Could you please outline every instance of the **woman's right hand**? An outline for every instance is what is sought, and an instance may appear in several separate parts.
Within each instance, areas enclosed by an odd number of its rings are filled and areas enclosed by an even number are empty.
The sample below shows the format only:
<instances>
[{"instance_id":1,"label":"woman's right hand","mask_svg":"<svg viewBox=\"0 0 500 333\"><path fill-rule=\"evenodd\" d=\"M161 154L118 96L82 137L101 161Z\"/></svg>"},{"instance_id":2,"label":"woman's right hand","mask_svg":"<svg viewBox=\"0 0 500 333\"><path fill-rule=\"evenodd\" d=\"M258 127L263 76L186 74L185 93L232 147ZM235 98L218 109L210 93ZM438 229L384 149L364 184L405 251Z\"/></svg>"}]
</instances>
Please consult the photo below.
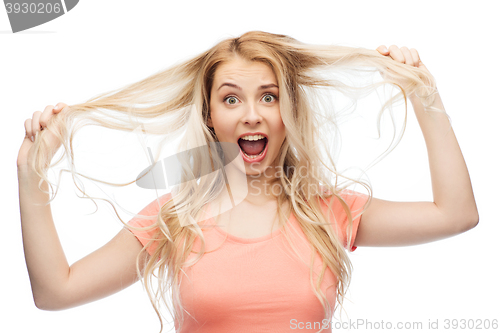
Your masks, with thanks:
<instances>
[{"instance_id":1,"label":"woman's right hand","mask_svg":"<svg viewBox=\"0 0 500 333\"><path fill-rule=\"evenodd\" d=\"M26 120L24 124L25 126L25 137L23 141L18 154L17 163L18 168L25 169L29 166L31 162L35 157L34 142L39 132L45 130L50 119L63 111L68 105L64 103L58 103L56 106L48 105L43 112L39 111L34 112L32 118ZM47 130L45 135L49 144L47 148L48 160L49 162L57 151L61 144L58 138L54 134ZM54 130L60 133L59 129L50 127L50 130Z\"/></svg>"}]
</instances>

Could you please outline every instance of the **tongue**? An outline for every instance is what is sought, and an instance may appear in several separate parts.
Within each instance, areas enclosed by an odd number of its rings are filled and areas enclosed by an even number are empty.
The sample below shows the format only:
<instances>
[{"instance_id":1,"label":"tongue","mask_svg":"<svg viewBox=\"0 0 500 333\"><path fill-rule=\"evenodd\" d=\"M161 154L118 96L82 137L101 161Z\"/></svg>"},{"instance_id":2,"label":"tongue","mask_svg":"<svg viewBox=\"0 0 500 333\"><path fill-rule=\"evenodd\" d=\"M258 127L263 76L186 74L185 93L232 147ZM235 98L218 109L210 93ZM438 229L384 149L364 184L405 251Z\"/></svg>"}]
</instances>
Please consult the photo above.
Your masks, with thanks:
<instances>
[{"instance_id":1,"label":"tongue","mask_svg":"<svg viewBox=\"0 0 500 333\"><path fill-rule=\"evenodd\" d=\"M264 149L265 145L266 139L262 139L254 141L250 141L241 139L238 142L241 148L246 154L251 155L258 155Z\"/></svg>"}]
</instances>

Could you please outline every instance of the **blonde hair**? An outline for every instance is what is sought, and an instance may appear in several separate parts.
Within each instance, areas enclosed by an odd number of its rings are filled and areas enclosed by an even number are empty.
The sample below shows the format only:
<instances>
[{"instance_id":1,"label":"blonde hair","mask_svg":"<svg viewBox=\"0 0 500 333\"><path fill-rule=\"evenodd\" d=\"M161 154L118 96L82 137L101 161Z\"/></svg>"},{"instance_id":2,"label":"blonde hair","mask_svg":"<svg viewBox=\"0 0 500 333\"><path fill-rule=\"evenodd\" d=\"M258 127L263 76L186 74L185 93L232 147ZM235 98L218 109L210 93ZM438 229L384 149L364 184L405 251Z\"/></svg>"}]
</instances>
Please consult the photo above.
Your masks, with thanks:
<instances>
[{"instance_id":1,"label":"blonde hair","mask_svg":"<svg viewBox=\"0 0 500 333\"><path fill-rule=\"evenodd\" d=\"M362 185L369 193L363 213L372 198L371 188L368 183L346 177L338 172L322 131L326 125L336 126L335 113L322 96L324 88L340 92L348 96L360 96L388 83L399 87L399 93L389 99L380 109L378 127L381 113L400 99L404 99L406 113L406 95L416 93L426 106L432 104L435 85L434 78L421 69L398 63L374 50L341 46L324 46L304 44L288 36L257 31L253 31L236 38L226 39L200 55L117 90L97 96L84 103L69 106L66 113L52 119L48 126L50 131L56 121L65 125L58 135L70 159L73 177L77 175L73 161L73 137L78 129L90 123L121 131L134 131L139 127L144 133L166 136L166 142L185 129L178 151L189 151L192 162L183 164L182 179L176 187L175 199L170 199L161 207L155 222L142 231L156 229L157 246L153 254L145 264L144 272L139 271L139 255L137 259L137 274L144 274L144 284L163 329L163 322L158 308L161 298L174 318L180 319L180 330L184 318L179 289L183 269L195 264L205 254L205 238L197 220L204 205L215 199L224 189L224 179L221 171L222 157L211 148L208 156L193 148L209 146L218 141L212 128L208 127L211 84L218 66L238 56L247 60L265 63L273 70L277 78L280 94L279 103L282 120L286 128L286 138L278 154L277 163L288 171L279 174L275 181L283 189L277 197L280 228L290 243L285 225L288 215L280 207L288 202L314 253L318 253L323 261L321 273L315 280L313 272L314 254L310 263L310 283L325 312L325 318L329 318L343 302L351 277L352 265L342 244L327 217L321 210L320 201L335 197L339 200L348 217L347 239L351 240L353 219L360 214L353 217L348 206L339 193L353 182ZM376 72L391 73L385 80L360 87L347 84L331 75L342 68L363 75ZM46 172L50 162L42 152L46 143L42 131L34 144L38 152L32 166L47 183ZM327 268L336 276L337 305L333 310L320 286ZM196 237L200 238L202 246L195 260L186 263ZM167 303L165 296L170 290L174 305L173 314ZM152 280L158 271L158 289L153 298ZM193 181L207 169L213 171L212 176ZM350 181L342 185L339 181L340 176ZM295 170L308 169L306 176ZM132 183L112 184L119 187ZM402 87L398 82L408 82Z\"/></svg>"}]
</instances>

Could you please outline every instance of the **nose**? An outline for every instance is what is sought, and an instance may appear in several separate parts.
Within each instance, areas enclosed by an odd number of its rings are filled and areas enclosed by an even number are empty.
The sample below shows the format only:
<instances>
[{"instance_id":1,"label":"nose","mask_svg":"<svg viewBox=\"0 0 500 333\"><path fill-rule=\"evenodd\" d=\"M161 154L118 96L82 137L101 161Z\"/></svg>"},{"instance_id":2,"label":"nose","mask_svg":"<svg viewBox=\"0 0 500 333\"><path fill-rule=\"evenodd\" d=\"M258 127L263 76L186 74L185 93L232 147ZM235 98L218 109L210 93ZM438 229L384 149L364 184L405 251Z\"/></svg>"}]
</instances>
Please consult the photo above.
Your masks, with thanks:
<instances>
[{"instance_id":1,"label":"nose","mask_svg":"<svg viewBox=\"0 0 500 333\"><path fill-rule=\"evenodd\" d=\"M252 126L258 124L262 122L262 116L260 113L259 106L254 103L249 103L245 109L245 112L242 118L242 120L244 123Z\"/></svg>"}]
</instances>

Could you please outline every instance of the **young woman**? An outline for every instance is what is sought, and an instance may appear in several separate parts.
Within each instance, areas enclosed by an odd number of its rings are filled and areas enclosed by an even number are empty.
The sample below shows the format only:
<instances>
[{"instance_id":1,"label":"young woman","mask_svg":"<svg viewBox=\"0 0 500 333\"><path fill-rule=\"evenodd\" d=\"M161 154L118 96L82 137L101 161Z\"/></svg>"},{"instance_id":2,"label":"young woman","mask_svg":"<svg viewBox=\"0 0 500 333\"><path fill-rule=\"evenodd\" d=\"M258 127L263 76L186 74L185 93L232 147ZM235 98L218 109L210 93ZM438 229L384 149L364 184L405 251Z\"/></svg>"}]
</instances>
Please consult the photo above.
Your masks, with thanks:
<instances>
[{"instance_id":1,"label":"young woman","mask_svg":"<svg viewBox=\"0 0 500 333\"><path fill-rule=\"evenodd\" d=\"M380 46L376 51L351 47L306 45L286 36L260 32L249 32L239 37L223 41L199 56L117 91L71 106L61 103L36 112L25 122L26 136L19 152L18 168L23 239L26 259L36 307L48 310L65 309L103 298L143 279L160 321L159 300L172 299L176 331L183 332L288 331L299 328L313 332L331 332L329 321L345 295L351 275L351 264L345 250L353 251L359 246L399 246L425 243L452 236L473 228L479 219L467 168L432 77L414 49ZM49 204L47 170L54 154L62 143L72 162L73 151L71 141L76 130L67 131L75 119L86 120L113 129L132 131L140 127L143 133L171 135L185 129L179 149L180 178L172 192L153 201L136 216L106 245L69 267L53 224ZM362 87L349 86L333 75L344 68L362 73L382 73L383 83L398 87L401 93L388 100L384 107L389 107L400 97L411 102L426 141L432 179L434 202L392 202L347 189L349 183L341 185L339 179L343 176L336 169L328 145L333 138L322 136L325 124L334 124L334 113L320 96L325 89L346 93L372 91L381 85L376 83ZM152 277L157 277L158 288L153 297ZM362 185L371 192L370 186L360 181L350 180ZM106 117L105 109L115 112L113 117ZM164 160L165 170L172 166Z\"/></svg>"}]
</instances>

